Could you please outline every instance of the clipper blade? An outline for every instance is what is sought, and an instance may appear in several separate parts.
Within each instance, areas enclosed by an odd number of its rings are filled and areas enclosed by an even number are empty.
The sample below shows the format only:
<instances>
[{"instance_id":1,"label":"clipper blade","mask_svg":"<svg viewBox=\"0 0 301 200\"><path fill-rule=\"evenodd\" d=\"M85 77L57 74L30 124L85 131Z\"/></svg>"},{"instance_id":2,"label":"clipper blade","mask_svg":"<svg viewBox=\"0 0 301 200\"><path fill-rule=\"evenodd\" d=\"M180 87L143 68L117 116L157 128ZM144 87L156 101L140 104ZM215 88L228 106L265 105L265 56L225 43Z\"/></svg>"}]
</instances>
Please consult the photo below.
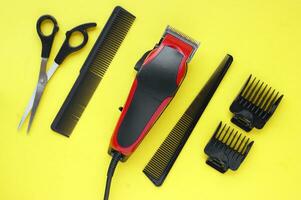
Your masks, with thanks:
<instances>
[{"instance_id":1,"label":"clipper blade","mask_svg":"<svg viewBox=\"0 0 301 200\"><path fill-rule=\"evenodd\" d=\"M251 131L254 127L258 129L263 128L266 123L271 117L281 101L284 95L281 95L262 81L260 84L260 80L256 80L256 76L254 79L251 74L246 82L241 91L233 102L230 107L230 112L234 113L234 117L230 120L235 124L247 132Z\"/></svg>"},{"instance_id":2,"label":"clipper blade","mask_svg":"<svg viewBox=\"0 0 301 200\"><path fill-rule=\"evenodd\" d=\"M200 44L200 43L189 36L168 25L163 35L164 38L167 34L170 34L179 39L190 45L193 49L193 50L190 55L187 62L190 62L191 59L197 50Z\"/></svg>"},{"instance_id":3,"label":"clipper blade","mask_svg":"<svg viewBox=\"0 0 301 200\"><path fill-rule=\"evenodd\" d=\"M236 131L228 126L228 128L226 124L222 126L222 122L220 122L214 134L204 149L205 153L209 156L206 163L220 172L225 173L229 168L232 170L237 170L248 154L254 142L244 136L242 139L242 134L240 134Z\"/></svg>"}]
</instances>

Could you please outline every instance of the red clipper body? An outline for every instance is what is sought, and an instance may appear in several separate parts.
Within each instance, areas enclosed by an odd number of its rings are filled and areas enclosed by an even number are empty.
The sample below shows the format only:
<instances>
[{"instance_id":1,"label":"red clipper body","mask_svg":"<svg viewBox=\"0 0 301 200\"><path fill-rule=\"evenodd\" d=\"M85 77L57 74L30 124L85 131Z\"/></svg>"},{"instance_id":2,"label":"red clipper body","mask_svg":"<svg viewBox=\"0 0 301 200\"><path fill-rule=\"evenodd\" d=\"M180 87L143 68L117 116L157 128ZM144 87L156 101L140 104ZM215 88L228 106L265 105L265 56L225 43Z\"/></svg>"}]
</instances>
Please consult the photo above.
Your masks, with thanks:
<instances>
[{"instance_id":1,"label":"red clipper body","mask_svg":"<svg viewBox=\"0 0 301 200\"><path fill-rule=\"evenodd\" d=\"M112 136L109 150L109 154L113 155L114 152L118 152L122 154L122 161L126 160L134 151L170 102L176 93L186 74L187 69L187 65L197 49L199 44L188 37L172 28L168 27L165 32L159 43L155 47L154 49L146 53L136 64L135 69L138 71L123 109Z\"/></svg>"}]
</instances>

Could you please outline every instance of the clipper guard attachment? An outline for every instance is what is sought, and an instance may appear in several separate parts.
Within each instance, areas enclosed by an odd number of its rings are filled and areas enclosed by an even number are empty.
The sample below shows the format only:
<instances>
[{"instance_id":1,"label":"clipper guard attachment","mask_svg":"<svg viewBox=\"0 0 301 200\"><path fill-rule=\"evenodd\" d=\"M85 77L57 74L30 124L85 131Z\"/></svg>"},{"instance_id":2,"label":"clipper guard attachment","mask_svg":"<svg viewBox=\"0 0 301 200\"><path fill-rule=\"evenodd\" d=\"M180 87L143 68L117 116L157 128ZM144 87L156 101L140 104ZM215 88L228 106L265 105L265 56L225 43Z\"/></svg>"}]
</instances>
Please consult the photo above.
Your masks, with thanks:
<instances>
[{"instance_id":1,"label":"clipper guard attachment","mask_svg":"<svg viewBox=\"0 0 301 200\"><path fill-rule=\"evenodd\" d=\"M220 172L225 173L229 168L232 170L237 170L248 154L254 142L244 136L242 139L242 134L240 134L232 128L232 130L229 125L228 128L226 124L222 126L222 122L220 122L214 134L206 146L204 152L209 156L206 163Z\"/></svg>"},{"instance_id":2,"label":"clipper guard attachment","mask_svg":"<svg viewBox=\"0 0 301 200\"><path fill-rule=\"evenodd\" d=\"M273 114L281 101L284 95L281 95L262 81L260 84L260 80L256 80L256 77L254 78L250 75L242 89L230 107L230 111L235 114L231 120L232 122L247 132L251 131L254 127L258 129L262 129L266 123L270 118Z\"/></svg>"}]
</instances>

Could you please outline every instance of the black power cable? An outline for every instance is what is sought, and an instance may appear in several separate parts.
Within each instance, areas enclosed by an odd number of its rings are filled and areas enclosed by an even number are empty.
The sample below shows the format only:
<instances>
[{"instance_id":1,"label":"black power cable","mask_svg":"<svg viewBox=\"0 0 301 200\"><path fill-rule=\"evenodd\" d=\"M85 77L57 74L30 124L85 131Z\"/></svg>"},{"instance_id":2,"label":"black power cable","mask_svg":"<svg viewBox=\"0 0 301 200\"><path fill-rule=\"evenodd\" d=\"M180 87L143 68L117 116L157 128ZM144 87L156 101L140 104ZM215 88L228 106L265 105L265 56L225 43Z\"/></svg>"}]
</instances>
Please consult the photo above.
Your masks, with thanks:
<instances>
[{"instance_id":1,"label":"black power cable","mask_svg":"<svg viewBox=\"0 0 301 200\"><path fill-rule=\"evenodd\" d=\"M104 200L108 200L109 199L109 195L110 189L112 178L114 174L114 172L118 163L122 158L122 154L118 152L114 152L114 153L107 172L107 178L105 192L104 196Z\"/></svg>"}]
</instances>

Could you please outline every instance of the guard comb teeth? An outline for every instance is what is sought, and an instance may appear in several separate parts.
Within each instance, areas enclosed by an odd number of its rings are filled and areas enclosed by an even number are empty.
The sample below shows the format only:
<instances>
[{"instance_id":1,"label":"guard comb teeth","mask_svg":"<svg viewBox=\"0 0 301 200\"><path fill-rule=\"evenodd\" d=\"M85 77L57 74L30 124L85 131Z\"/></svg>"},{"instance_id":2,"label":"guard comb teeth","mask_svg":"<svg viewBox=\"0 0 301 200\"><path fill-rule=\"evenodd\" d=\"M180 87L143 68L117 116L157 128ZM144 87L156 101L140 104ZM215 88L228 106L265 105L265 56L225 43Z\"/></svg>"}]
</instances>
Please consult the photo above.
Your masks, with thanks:
<instances>
[{"instance_id":1,"label":"guard comb teeth","mask_svg":"<svg viewBox=\"0 0 301 200\"><path fill-rule=\"evenodd\" d=\"M230 111L235 114L231 120L232 122L247 132L251 131L254 127L258 129L263 128L266 123L271 117L281 101L283 97L280 93L273 89L265 83L258 80L250 75L246 82L241 91L233 102L230 107Z\"/></svg>"},{"instance_id":2,"label":"guard comb teeth","mask_svg":"<svg viewBox=\"0 0 301 200\"><path fill-rule=\"evenodd\" d=\"M237 170L248 154L254 142L245 136L243 136L232 128L230 126L224 125L220 122L212 137L206 146L204 150L208 157L206 163L220 172L225 173L229 169L233 170Z\"/></svg>"}]
</instances>

